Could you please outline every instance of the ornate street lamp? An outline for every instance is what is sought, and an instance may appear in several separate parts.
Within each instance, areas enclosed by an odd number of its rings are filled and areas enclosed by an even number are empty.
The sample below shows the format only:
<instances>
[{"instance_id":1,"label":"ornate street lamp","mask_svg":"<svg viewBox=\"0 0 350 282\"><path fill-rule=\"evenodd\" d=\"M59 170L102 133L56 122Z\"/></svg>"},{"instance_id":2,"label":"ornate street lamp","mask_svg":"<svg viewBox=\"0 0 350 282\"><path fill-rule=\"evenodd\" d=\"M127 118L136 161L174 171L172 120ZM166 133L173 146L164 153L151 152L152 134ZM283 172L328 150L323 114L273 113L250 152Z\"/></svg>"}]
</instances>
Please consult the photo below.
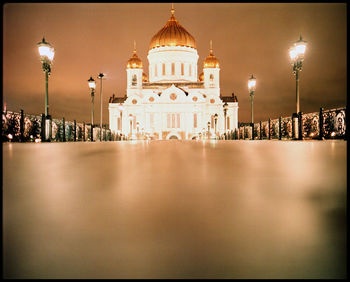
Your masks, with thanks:
<instances>
[{"instance_id":1,"label":"ornate street lamp","mask_svg":"<svg viewBox=\"0 0 350 282\"><path fill-rule=\"evenodd\" d=\"M248 81L248 86L249 92L251 99L251 123L254 123L253 118L253 100L256 84L256 77L255 79L253 75L251 75L250 79Z\"/></svg>"},{"instance_id":2,"label":"ornate street lamp","mask_svg":"<svg viewBox=\"0 0 350 282\"><path fill-rule=\"evenodd\" d=\"M304 55L306 50L307 42L303 40L301 35L300 34L300 39L296 42L294 44L290 49L289 52L290 57L292 66L293 66L293 74L295 75L296 79L296 95L297 113L301 112L300 111L299 98L299 73L302 69L302 63L304 59Z\"/></svg>"},{"instance_id":3,"label":"ornate street lamp","mask_svg":"<svg viewBox=\"0 0 350 282\"><path fill-rule=\"evenodd\" d=\"M215 140L217 137L217 125L218 115L216 112L214 116L214 120L215 124L214 122L215 128Z\"/></svg>"},{"instance_id":4,"label":"ornate street lamp","mask_svg":"<svg viewBox=\"0 0 350 282\"><path fill-rule=\"evenodd\" d=\"M93 127L94 121L94 96L96 85L95 81L91 76L89 80L88 79L88 84L90 89L92 102L91 117L91 124Z\"/></svg>"},{"instance_id":5,"label":"ornate street lamp","mask_svg":"<svg viewBox=\"0 0 350 282\"><path fill-rule=\"evenodd\" d=\"M226 101L223 106L224 114L225 123L224 121L225 127L225 133L226 135L227 127L227 115L228 105Z\"/></svg>"},{"instance_id":6,"label":"ornate street lamp","mask_svg":"<svg viewBox=\"0 0 350 282\"><path fill-rule=\"evenodd\" d=\"M92 102L91 115L91 141L93 141L93 133L94 117L94 94L96 86L95 80L91 76L89 80L88 79L88 84L90 89Z\"/></svg>"},{"instance_id":7,"label":"ornate street lamp","mask_svg":"<svg viewBox=\"0 0 350 282\"><path fill-rule=\"evenodd\" d=\"M102 141L102 111L103 113L102 106L102 80L105 75L103 73L99 73L98 77L100 80L100 141Z\"/></svg>"},{"instance_id":8,"label":"ornate street lamp","mask_svg":"<svg viewBox=\"0 0 350 282\"><path fill-rule=\"evenodd\" d=\"M42 41L37 44L40 57L40 61L42 62L42 68L45 74L45 117L49 122L47 127L45 131L47 132L46 137L48 134L48 137L44 139L46 139L50 140L51 138L51 125L49 113L48 109L49 105L48 100L48 77L51 73L51 66L54 56L54 48L47 42L46 42L44 36L42 40Z\"/></svg>"}]
</instances>

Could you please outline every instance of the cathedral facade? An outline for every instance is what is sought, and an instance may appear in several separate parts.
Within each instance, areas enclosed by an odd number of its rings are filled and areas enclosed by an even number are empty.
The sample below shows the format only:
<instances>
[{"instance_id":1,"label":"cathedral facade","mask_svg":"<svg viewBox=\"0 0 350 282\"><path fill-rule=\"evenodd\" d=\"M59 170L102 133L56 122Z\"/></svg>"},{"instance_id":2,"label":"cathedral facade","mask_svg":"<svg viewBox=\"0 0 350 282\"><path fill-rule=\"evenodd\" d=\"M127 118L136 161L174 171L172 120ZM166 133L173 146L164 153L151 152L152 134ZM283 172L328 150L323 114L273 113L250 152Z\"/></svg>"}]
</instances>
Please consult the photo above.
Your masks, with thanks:
<instances>
[{"instance_id":1,"label":"cathedral facade","mask_svg":"<svg viewBox=\"0 0 350 282\"><path fill-rule=\"evenodd\" d=\"M236 96L224 97L220 95L220 62L214 55L211 43L209 54L203 63L203 71L199 76L197 64L199 58L194 37L183 28L176 19L172 8L170 18L166 24L151 40L148 55L148 77L145 73L143 64L137 55L135 45L132 57L128 61L126 66L127 78L127 89L125 97L111 97L109 101L109 127L115 134L122 134L129 139L191 139L216 138L226 132L236 129L238 125L238 102Z\"/></svg>"}]
</instances>

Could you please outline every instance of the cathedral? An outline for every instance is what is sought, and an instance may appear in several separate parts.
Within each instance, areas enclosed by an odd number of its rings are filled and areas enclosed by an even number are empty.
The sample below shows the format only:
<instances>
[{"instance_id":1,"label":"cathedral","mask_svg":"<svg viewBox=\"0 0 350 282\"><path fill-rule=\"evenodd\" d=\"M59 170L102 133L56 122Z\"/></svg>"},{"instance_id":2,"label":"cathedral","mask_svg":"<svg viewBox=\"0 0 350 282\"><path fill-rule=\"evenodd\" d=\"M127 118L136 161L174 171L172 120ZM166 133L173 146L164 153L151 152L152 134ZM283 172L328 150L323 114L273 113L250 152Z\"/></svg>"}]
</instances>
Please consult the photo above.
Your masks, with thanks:
<instances>
[{"instance_id":1,"label":"cathedral","mask_svg":"<svg viewBox=\"0 0 350 282\"><path fill-rule=\"evenodd\" d=\"M155 140L178 139L215 139L227 132L236 129L238 125L238 101L235 95L224 97L220 95L220 64L213 51L211 40L209 54L203 62L203 72L198 76L197 62L199 58L194 37L182 27L175 17L175 12L172 7L170 18L162 29L154 35L150 42L148 56L148 76L144 71L144 65L137 55L135 43L133 54L126 64L127 80L126 97L109 97L109 125L112 132L123 135L129 139L150 139Z\"/></svg>"}]
</instances>

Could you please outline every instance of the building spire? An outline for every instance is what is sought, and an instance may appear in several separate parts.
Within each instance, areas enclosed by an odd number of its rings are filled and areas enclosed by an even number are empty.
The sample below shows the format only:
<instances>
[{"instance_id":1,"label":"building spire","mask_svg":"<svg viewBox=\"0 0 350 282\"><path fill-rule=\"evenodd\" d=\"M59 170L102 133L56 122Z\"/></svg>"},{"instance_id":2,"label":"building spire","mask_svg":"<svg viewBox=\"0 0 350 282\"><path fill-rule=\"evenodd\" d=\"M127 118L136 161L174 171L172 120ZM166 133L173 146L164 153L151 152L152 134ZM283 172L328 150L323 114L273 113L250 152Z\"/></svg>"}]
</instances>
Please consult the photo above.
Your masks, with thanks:
<instances>
[{"instance_id":1,"label":"building spire","mask_svg":"<svg viewBox=\"0 0 350 282\"><path fill-rule=\"evenodd\" d=\"M213 55L212 40L211 39L210 42L210 55Z\"/></svg>"},{"instance_id":2,"label":"building spire","mask_svg":"<svg viewBox=\"0 0 350 282\"><path fill-rule=\"evenodd\" d=\"M171 3L171 14L174 15L175 11L174 7L174 3Z\"/></svg>"},{"instance_id":3,"label":"building spire","mask_svg":"<svg viewBox=\"0 0 350 282\"><path fill-rule=\"evenodd\" d=\"M136 41L134 39L134 48L133 53L136 54Z\"/></svg>"}]
</instances>

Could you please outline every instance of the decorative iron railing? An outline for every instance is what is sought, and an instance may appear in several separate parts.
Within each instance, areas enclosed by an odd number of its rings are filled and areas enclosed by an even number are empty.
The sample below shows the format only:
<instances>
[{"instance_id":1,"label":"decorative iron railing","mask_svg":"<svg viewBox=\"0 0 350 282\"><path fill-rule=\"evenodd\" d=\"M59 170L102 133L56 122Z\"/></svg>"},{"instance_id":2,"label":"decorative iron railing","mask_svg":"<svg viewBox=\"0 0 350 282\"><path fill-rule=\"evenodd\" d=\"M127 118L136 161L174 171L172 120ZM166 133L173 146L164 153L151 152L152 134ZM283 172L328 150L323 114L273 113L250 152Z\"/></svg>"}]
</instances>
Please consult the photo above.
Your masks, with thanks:
<instances>
[{"instance_id":1,"label":"decorative iron railing","mask_svg":"<svg viewBox=\"0 0 350 282\"><path fill-rule=\"evenodd\" d=\"M42 130L43 121L43 117L34 115L24 114L22 110L21 113L7 111L2 113L2 141L23 142L35 141L42 138L43 134ZM100 132L101 131L100 127L93 127L93 137L91 140L91 124L79 123L75 121L65 121L63 117L62 119L51 119L51 135L50 142L64 142L87 141L94 141L98 140L105 141L117 141L122 140L121 136L114 134L110 129L102 128L102 139Z\"/></svg>"},{"instance_id":2,"label":"decorative iron railing","mask_svg":"<svg viewBox=\"0 0 350 282\"><path fill-rule=\"evenodd\" d=\"M296 139L300 140L307 139L347 139L346 118L346 107L326 110L321 108L319 112L294 114L293 116L280 118L266 121L261 121L255 124L249 123L239 123L237 130L229 132L222 137L222 139L238 139L261 140L272 139L287 140Z\"/></svg>"}]
</instances>

